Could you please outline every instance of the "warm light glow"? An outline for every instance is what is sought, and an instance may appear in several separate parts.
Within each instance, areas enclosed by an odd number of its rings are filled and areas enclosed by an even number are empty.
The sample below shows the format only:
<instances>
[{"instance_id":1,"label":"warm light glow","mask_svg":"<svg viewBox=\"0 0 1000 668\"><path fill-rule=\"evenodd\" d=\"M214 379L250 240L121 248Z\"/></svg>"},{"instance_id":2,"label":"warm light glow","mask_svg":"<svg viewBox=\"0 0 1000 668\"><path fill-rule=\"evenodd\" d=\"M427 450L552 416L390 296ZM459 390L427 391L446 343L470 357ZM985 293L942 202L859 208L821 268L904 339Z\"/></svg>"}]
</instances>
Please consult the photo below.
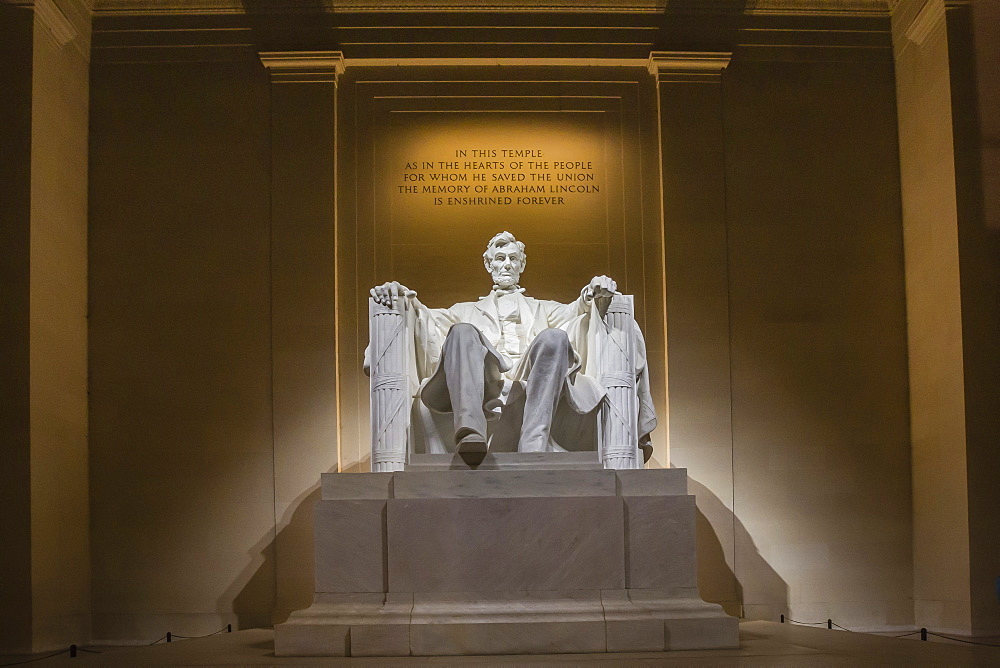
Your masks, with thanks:
<instances>
[{"instance_id":1,"label":"warm light glow","mask_svg":"<svg viewBox=\"0 0 1000 668\"><path fill-rule=\"evenodd\" d=\"M507 228L527 244L530 260L524 282L536 296L543 286L547 296L565 301L574 298L589 276L608 271L609 218L608 209L612 187L608 177L603 113L482 113L396 113L377 147L378 169L386 176L375 191L384 193L387 207L376 205L377 228L386 229L380 221L387 220L392 247L386 275L407 282L437 306L437 300L475 299L490 285L479 260L483 245L496 232ZM428 275L428 262L447 267L447 282ZM581 243L588 246L577 256Z\"/></svg>"}]
</instances>

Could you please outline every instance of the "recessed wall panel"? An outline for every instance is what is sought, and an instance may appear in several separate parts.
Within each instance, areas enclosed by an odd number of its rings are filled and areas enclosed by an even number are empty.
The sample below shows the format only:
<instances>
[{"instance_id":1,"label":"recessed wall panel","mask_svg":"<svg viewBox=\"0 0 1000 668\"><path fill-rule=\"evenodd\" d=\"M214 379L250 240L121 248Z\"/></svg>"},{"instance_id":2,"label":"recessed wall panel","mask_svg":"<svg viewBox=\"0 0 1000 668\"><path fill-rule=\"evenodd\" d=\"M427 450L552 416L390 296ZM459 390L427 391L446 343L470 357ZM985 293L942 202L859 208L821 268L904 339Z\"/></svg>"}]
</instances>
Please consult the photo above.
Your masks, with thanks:
<instances>
[{"instance_id":1,"label":"recessed wall panel","mask_svg":"<svg viewBox=\"0 0 1000 668\"><path fill-rule=\"evenodd\" d=\"M636 296L637 317L643 326L649 290L662 300L661 267L644 267L644 239L660 237L657 175L643 171L643 141L644 124L656 109L640 105L641 87L649 84L645 69L613 72L614 76L567 80L565 71L551 70L481 72L474 68L410 69L405 79L383 68L348 68L341 83L341 135L353 138L341 155L343 204L338 225L340 385L366 385L357 367L367 341L367 298L370 287L393 279L407 285L430 307L445 307L461 301L475 301L493 285L481 259L487 242L495 234L506 229L526 244L528 261L521 283L531 297L570 302L594 275L608 274L617 280L622 291ZM341 471L368 471L368 396L362 389L355 397L345 392L341 398ZM662 349L663 323L646 328L651 351ZM652 372L654 384L663 384L662 363Z\"/></svg>"},{"instance_id":2,"label":"recessed wall panel","mask_svg":"<svg viewBox=\"0 0 1000 668\"><path fill-rule=\"evenodd\" d=\"M608 135L603 112L427 112L392 112L377 141L376 247L390 250L385 274L419 291L424 302L435 307L477 298L492 285L481 258L486 241L499 231L508 230L527 245L529 261L521 281L529 294L567 301L575 297L594 272L609 273L609 190L621 186L608 180L617 165L609 165L608 149L614 150L617 137Z\"/></svg>"}]
</instances>

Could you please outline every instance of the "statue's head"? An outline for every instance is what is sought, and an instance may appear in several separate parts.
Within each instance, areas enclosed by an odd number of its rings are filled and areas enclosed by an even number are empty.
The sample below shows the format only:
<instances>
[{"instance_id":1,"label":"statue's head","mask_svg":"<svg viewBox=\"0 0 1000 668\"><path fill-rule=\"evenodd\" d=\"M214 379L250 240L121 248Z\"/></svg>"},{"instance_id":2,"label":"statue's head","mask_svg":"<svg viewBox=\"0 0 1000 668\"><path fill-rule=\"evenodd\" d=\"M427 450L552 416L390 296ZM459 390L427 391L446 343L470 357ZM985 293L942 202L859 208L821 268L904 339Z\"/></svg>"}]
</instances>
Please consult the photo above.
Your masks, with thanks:
<instances>
[{"instance_id":1,"label":"statue's head","mask_svg":"<svg viewBox=\"0 0 1000 668\"><path fill-rule=\"evenodd\" d=\"M526 256L524 243L516 240L511 233L504 231L494 236L489 242L483 256L485 268L489 271L496 286L503 288L509 288L518 284L520 276L526 265Z\"/></svg>"}]
</instances>

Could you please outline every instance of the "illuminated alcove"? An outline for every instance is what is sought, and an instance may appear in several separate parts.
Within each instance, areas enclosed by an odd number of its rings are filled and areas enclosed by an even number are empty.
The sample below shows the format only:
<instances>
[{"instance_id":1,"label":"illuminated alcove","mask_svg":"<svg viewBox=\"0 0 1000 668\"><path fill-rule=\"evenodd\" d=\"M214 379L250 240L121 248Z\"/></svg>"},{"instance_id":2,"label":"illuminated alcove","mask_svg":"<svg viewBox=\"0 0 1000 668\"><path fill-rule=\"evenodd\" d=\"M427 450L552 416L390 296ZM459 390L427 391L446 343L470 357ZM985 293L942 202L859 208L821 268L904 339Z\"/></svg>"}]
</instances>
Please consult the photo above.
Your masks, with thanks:
<instances>
[{"instance_id":1,"label":"illuminated alcove","mask_svg":"<svg viewBox=\"0 0 1000 668\"><path fill-rule=\"evenodd\" d=\"M594 275L607 274L618 280L621 290L635 295L637 318L648 340L652 384L662 425L655 433L654 466L667 463L664 338L665 330L655 84L645 67L530 68L505 67L498 70L460 64L425 72L373 66L345 72L338 80L340 107L338 131L351 141L339 143L340 205L338 209L338 326L340 465L342 471L369 470L367 381L357 364L367 343L368 288L394 279L417 291L424 304L441 307L477 299L491 287L481 262L486 240L506 229L526 244L529 262L521 283L531 296L569 302Z\"/></svg>"}]
</instances>

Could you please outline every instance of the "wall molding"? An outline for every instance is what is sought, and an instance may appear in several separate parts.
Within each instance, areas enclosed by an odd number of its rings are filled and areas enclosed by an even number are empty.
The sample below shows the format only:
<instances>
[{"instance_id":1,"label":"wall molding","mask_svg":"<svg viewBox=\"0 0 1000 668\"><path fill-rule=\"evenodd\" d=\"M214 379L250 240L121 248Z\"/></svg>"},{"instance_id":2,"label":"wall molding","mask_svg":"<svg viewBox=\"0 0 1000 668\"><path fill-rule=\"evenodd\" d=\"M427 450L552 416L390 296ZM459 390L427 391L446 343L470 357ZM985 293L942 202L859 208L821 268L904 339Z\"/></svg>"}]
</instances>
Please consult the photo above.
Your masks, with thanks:
<instances>
[{"instance_id":1,"label":"wall molding","mask_svg":"<svg viewBox=\"0 0 1000 668\"><path fill-rule=\"evenodd\" d=\"M652 51L649 57L648 66L649 72L655 77L657 84L664 83L719 83L722 73L728 66L732 57L732 52L693 52L671 51Z\"/></svg>"},{"instance_id":2,"label":"wall molding","mask_svg":"<svg viewBox=\"0 0 1000 668\"><path fill-rule=\"evenodd\" d=\"M272 83L336 83L338 77L345 70L345 61L342 51L271 51L259 53L260 60L270 73Z\"/></svg>"}]
</instances>

